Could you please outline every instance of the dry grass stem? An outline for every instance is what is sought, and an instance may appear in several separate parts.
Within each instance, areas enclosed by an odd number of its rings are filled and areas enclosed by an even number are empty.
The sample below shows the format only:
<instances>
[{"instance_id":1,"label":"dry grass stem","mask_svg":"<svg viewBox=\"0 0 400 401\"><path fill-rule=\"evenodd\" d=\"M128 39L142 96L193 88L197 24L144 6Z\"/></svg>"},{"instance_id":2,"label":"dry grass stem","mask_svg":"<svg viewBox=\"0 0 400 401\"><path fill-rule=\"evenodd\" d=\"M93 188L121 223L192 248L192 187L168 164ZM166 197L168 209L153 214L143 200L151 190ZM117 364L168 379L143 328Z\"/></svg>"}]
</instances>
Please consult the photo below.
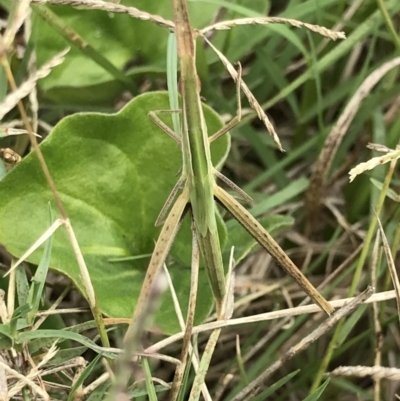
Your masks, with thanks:
<instances>
[{"instance_id":1,"label":"dry grass stem","mask_svg":"<svg viewBox=\"0 0 400 401\"><path fill-rule=\"evenodd\" d=\"M208 371L210 365L211 359L213 355L222 329L218 328L213 331L209 337L201 358L200 364L193 382L189 397L189 401L196 401L199 399L201 391L205 383L205 377ZM232 279L233 275L234 260L233 258L234 248L232 247L230 255L228 278L225 284L226 286L226 294L223 302L219 319L229 319L231 316L233 301L234 280Z\"/></svg>"},{"instance_id":2,"label":"dry grass stem","mask_svg":"<svg viewBox=\"0 0 400 401\"><path fill-rule=\"evenodd\" d=\"M77 383L78 381L84 371L86 366L89 363L82 357L78 357L77 360L80 360L74 373L74 375L73 379L71 383L71 388L75 386L74 397L77 401L83 398L83 385L82 381L78 386Z\"/></svg>"},{"instance_id":3,"label":"dry grass stem","mask_svg":"<svg viewBox=\"0 0 400 401\"><path fill-rule=\"evenodd\" d=\"M224 374L222 378L219 381L219 382L216 387L213 401L220 401L226 389L230 384L235 377L234 375L227 373L229 374Z\"/></svg>"},{"instance_id":4,"label":"dry grass stem","mask_svg":"<svg viewBox=\"0 0 400 401\"><path fill-rule=\"evenodd\" d=\"M2 39L0 39L0 54L7 53L11 45L13 44L15 36L18 31L27 17L29 13L30 0L14 0L15 8L13 12L12 18L11 22L9 19L7 27Z\"/></svg>"},{"instance_id":5,"label":"dry grass stem","mask_svg":"<svg viewBox=\"0 0 400 401\"><path fill-rule=\"evenodd\" d=\"M52 304L47 311L42 311L44 312L49 312L49 314L59 314L64 312L61 310L57 310L57 308L64 299L65 297L69 292L72 286L73 285L69 284L64 289L60 295ZM37 330L47 318L47 315L41 315L43 314L42 313L41 311L37 312L35 318L38 317L33 326L32 325L32 330ZM75 313L80 313L78 312L72 312Z\"/></svg>"},{"instance_id":6,"label":"dry grass stem","mask_svg":"<svg viewBox=\"0 0 400 401\"><path fill-rule=\"evenodd\" d=\"M234 300L235 278L235 273L234 269L235 265L234 254L234 247L231 247L229 262L227 277L226 284L226 294L223 305L222 314L225 320L227 320L231 318L233 314L234 310Z\"/></svg>"},{"instance_id":7,"label":"dry grass stem","mask_svg":"<svg viewBox=\"0 0 400 401\"><path fill-rule=\"evenodd\" d=\"M85 364L85 360L81 357L76 357L78 358L73 358L55 367L48 368L45 370L43 370L42 375L44 376L51 375L55 374L59 372L64 372L68 370L69 369L75 368L81 366Z\"/></svg>"},{"instance_id":8,"label":"dry grass stem","mask_svg":"<svg viewBox=\"0 0 400 401\"><path fill-rule=\"evenodd\" d=\"M101 10L113 13L119 13L126 14L134 18L146 21L152 22L160 26L165 28L174 29L174 23L159 16L148 13L140 10L134 7L130 7L119 4L94 0L31 0L31 4L45 4L47 3L57 5L68 5L72 7L76 7L82 9Z\"/></svg>"},{"instance_id":9,"label":"dry grass stem","mask_svg":"<svg viewBox=\"0 0 400 401\"><path fill-rule=\"evenodd\" d=\"M343 376L366 377L370 377L374 379L400 380L400 369L394 368L387 368L380 366L374 366L370 367L366 366L343 366L335 369L327 375L332 376Z\"/></svg>"},{"instance_id":10,"label":"dry grass stem","mask_svg":"<svg viewBox=\"0 0 400 401\"><path fill-rule=\"evenodd\" d=\"M177 366L174 381L175 383L175 377L180 375L183 372L187 362L187 355L191 354L191 362L196 373L199 367L199 360L192 344L190 341L193 330L193 321L189 323L189 320L185 323L183 316L182 310L179 304L178 298L169 271L164 264L164 271L167 277L168 284L174 304L176 313L182 333L184 333L182 338L184 343L181 348L181 357L182 367ZM210 393L205 383L202 385L202 393L205 400L210 401L212 400ZM192 271L191 278L192 282L197 280L198 271L193 275ZM194 245L197 240L193 230L194 237L193 238L193 246L196 246L198 252L198 246ZM171 400L174 395L174 383L172 386ZM190 299L192 299L193 293L193 287L190 287L191 291L191 295ZM182 350L187 347L184 358ZM191 306L189 302L188 315L189 317ZM190 336L188 333L188 326L190 324ZM196 284L196 294L197 292L197 282Z\"/></svg>"},{"instance_id":11,"label":"dry grass stem","mask_svg":"<svg viewBox=\"0 0 400 401\"><path fill-rule=\"evenodd\" d=\"M109 373L103 373L102 375L92 382L85 387L83 391L83 395L87 398L97 387L104 383L108 380L110 376Z\"/></svg>"},{"instance_id":12,"label":"dry grass stem","mask_svg":"<svg viewBox=\"0 0 400 401\"><path fill-rule=\"evenodd\" d=\"M36 240L34 244L25 252L9 270L6 274L5 276L6 276L16 269L21 263L25 260L36 250L47 240L51 237L58 228L62 225L62 221L61 219L57 219L46 231L45 233L40 236L38 240Z\"/></svg>"},{"instance_id":13,"label":"dry grass stem","mask_svg":"<svg viewBox=\"0 0 400 401\"><path fill-rule=\"evenodd\" d=\"M263 350L268 342L293 319L293 315L290 315L273 325L267 334L260 339L260 341L248 350L244 356L242 361L247 362L254 356ZM360 244L356 250L350 255L337 267L335 269L332 274L325 278L323 282L316 288L319 290L325 286L330 283L344 271L353 261L359 254L362 249L362 244ZM300 307L310 301L309 297L307 297L297 306Z\"/></svg>"},{"instance_id":14,"label":"dry grass stem","mask_svg":"<svg viewBox=\"0 0 400 401\"><path fill-rule=\"evenodd\" d=\"M384 121L385 125L389 125L396 119L400 112L400 96L398 96L394 101L390 107L389 110L386 111L384 117Z\"/></svg>"},{"instance_id":15,"label":"dry grass stem","mask_svg":"<svg viewBox=\"0 0 400 401\"><path fill-rule=\"evenodd\" d=\"M38 80L45 77L50 74L51 70L55 67L61 64L64 60L65 56L68 52L69 48L59 53L55 56L32 75L23 83L20 86L17 90L10 93L0 105L0 119L17 105L19 101L29 94L34 88Z\"/></svg>"},{"instance_id":16,"label":"dry grass stem","mask_svg":"<svg viewBox=\"0 0 400 401\"><path fill-rule=\"evenodd\" d=\"M280 150L283 151L283 149L278 136L272 124L263 109L254 96L248 87L242 79L240 79L240 86L247 98L251 106L256 113L258 118L263 122L267 130ZM240 75L229 61L204 35L202 36L209 46L213 49L227 69L229 73L236 83Z\"/></svg>"},{"instance_id":17,"label":"dry grass stem","mask_svg":"<svg viewBox=\"0 0 400 401\"><path fill-rule=\"evenodd\" d=\"M337 223L349 234L351 234L353 230L352 229L351 225L347 221L345 217L334 203L332 198L327 198L324 202L324 204L336 219Z\"/></svg>"},{"instance_id":18,"label":"dry grass stem","mask_svg":"<svg viewBox=\"0 0 400 401\"><path fill-rule=\"evenodd\" d=\"M170 363L177 366L181 364L181 361L177 358L172 357L164 354L156 353L136 352L135 353L135 357L148 358L149 358ZM115 349L115 351L119 351L116 353L122 353L123 351L124 350Z\"/></svg>"},{"instance_id":19,"label":"dry grass stem","mask_svg":"<svg viewBox=\"0 0 400 401\"><path fill-rule=\"evenodd\" d=\"M90 310L87 308L79 307L75 308L63 309L53 309L54 305L55 304L52 304L50 309L42 311L38 311L35 316L39 316L38 317L42 316L44 317L53 315L64 314L73 314L86 313Z\"/></svg>"},{"instance_id":20,"label":"dry grass stem","mask_svg":"<svg viewBox=\"0 0 400 401\"><path fill-rule=\"evenodd\" d=\"M0 318L2 323L5 324L9 322L10 318L8 313L7 306L5 300L6 294L4 290L2 289L0 289Z\"/></svg>"},{"instance_id":21,"label":"dry grass stem","mask_svg":"<svg viewBox=\"0 0 400 401\"><path fill-rule=\"evenodd\" d=\"M182 364L179 359L163 354L153 352L149 352L143 351L145 352L135 352L133 359L137 360L140 358L149 358L153 359L167 362L176 365ZM120 355L125 353L124 349L109 347L92 346L91 348L97 352L101 353L101 352L105 353L114 354L114 356Z\"/></svg>"},{"instance_id":22,"label":"dry grass stem","mask_svg":"<svg viewBox=\"0 0 400 401\"><path fill-rule=\"evenodd\" d=\"M372 304L373 315L374 331L375 336L374 359L374 366L380 366L382 361L382 354L383 340L382 327L379 318L379 308L377 302ZM376 236L376 238L371 257L371 282L374 287L376 287L377 281L377 268L379 256L380 232L378 229ZM380 379L374 377L374 401L380 401Z\"/></svg>"},{"instance_id":23,"label":"dry grass stem","mask_svg":"<svg viewBox=\"0 0 400 401\"><path fill-rule=\"evenodd\" d=\"M310 179L310 185L306 193L307 209L311 217L319 214L316 211L321 203L322 194L325 188L325 181L333 160L340 145L352 121L358 110L361 103L368 95L374 87L382 78L385 74L400 64L400 57L396 57L382 65L368 76L363 82L354 94L342 113L337 122L332 128L325 141L324 147L320 154L318 159L314 166L312 175Z\"/></svg>"},{"instance_id":24,"label":"dry grass stem","mask_svg":"<svg viewBox=\"0 0 400 401\"><path fill-rule=\"evenodd\" d=\"M77 260L82 280L82 283L85 289L85 294L88 299L90 306L92 310L97 307L96 297L87 266L82 253L80 249L79 244L72 226L68 217L64 222L64 225L68 234L70 243L75 255L76 260ZM97 314L94 314L95 319Z\"/></svg>"},{"instance_id":25,"label":"dry grass stem","mask_svg":"<svg viewBox=\"0 0 400 401\"><path fill-rule=\"evenodd\" d=\"M0 400L7 400L8 396L7 379L6 375L6 371L1 365L0 367ZM4 363L4 359L0 356L0 360L3 364Z\"/></svg>"},{"instance_id":26,"label":"dry grass stem","mask_svg":"<svg viewBox=\"0 0 400 401\"><path fill-rule=\"evenodd\" d=\"M50 401L50 396L40 387L35 383L30 375L26 376L9 367L7 363L6 363L0 359L0 365L7 373L10 377L10 379L13 378L18 379L18 382L12 385L12 386L8 391L8 399L12 399L13 396L17 394L27 385L37 396L41 397L41 399L46 401ZM33 376L35 377L38 375L36 374Z\"/></svg>"},{"instance_id":27,"label":"dry grass stem","mask_svg":"<svg viewBox=\"0 0 400 401\"><path fill-rule=\"evenodd\" d=\"M58 351L58 349L56 346L56 342L54 342L48 350L42 359L37 366L33 369L32 368L32 372L36 372L42 367L55 357Z\"/></svg>"},{"instance_id":28,"label":"dry grass stem","mask_svg":"<svg viewBox=\"0 0 400 401\"><path fill-rule=\"evenodd\" d=\"M363 51L365 50L365 46L368 46L367 39L356 44L352 49L349 55L344 68L341 73L340 82L345 82L355 75L357 75L359 66L360 60L363 56Z\"/></svg>"},{"instance_id":29,"label":"dry grass stem","mask_svg":"<svg viewBox=\"0 0 400 401\"><path fill-rule=\"evenodd\" d=\"M192 333L195 334L219 328L259 322L270 320L273 320L306 314L317 313L321 312L320 308L315 305L306 305L306 306L284 309L283 310L264 313L242 318L231 319L226 321L218 321L197 326L194 327ZM173 335L147 348L144 352L156 352L169 345L184 338L182 332ZM374 302L381 302L390 300L396 297L395 290L375 294L366 299L364 303L368 304ZM334 308L339 308L354 300L354 297L330 301L330 303Z\"/></svg>"},{"instance_id":30,"label":"dry grass stem","mask_svg":"<svg viewBox=\"0 0 400 401\"><path fill-rule=\"evenodd\" d=\"M0 125L0 138L4 136L14 136L19 135L28 134L28 131L24 129L12 128L9 123L6 125ZM41 138L41 135L39 135L36 133L34 133L35 136Z\"/></svg>"},{"instance_id":31,"label":"dry grass stem","mask_svg":"<svg viewBox=\"0 0 400 401\"><path fill-rule=\"evenodd\" d=\"M373 288L369 286L366 290L346 304L332 315L327 318L324 322L298 343L292 347L280 358L235 396L231 401L239 401L251 393L253 398L257 392L257 389L268 377L296 355L307 348L314 342L337 324L339 320L351 313L361 304L365 302L373 293Z\"/></svg>"},{"instance_id":32,"label":"dry grass stem","mask_svg":"<svg viewBox=\"0 0 400 401\"><path fill-rule=\"evenodd\" d=\"M248 305L256 300L274 292L280 289L282 284L280 283L275 283L270 285L264 284L260 290L256 290L240 297L233 305L233 310L237 310L243 306ZM208 320L215 320L217 316L216 316L215 312Z\"/></svg>"},{"instance_id":33,"label":"dry grass stem","mask_svg":"<svg viewBox=\"0 0 400 401\"><path fill-rule=\"evenodd\" d=\"M100 385L110 379L110 372L106 372L89 384L84 388L82 393L86 396L90 394ZM139 356L147 358L151 358L157 360L162 361L176 365L178 365L181 363L178 359L164 355L160 354L137 353L137 356ZM160 383L166 387L170 387L168 384L157 378L153 378L154 381ZM122 350L113 348L103 350L112 351L118 353L122 353ZM46 370L46 374L53 373ZM66 370L63 366L61 370Z\"/></svg>"},{"instance_id":34,"label":"dry grass stem","mask_svg":"<svg viewBox=\"0 0 400 401\"><path fill-rule=\"evenodd\" d=\"M193 352L193 347L191 343L197 297L198 281L200 258L200 253L197 236L194 228L192 224L192 251L191 274L191 280L189 302L187 315L185 323L173 283L165 264L164 265L164 270L168 277L168 281L175 307L176 312L182 332L184 333L180 359L182 363L176 367L175 373L169 398L170 401L175 401L178 397L186 368L189 354L195 358L194 366L196 372L198 367L198 362L197 357ZM206 401L211 401L212 399L205 382L202 386L202 392L203 396Z\"/></svg>"},{"instance_id":35,"label":"dry grass stem","mask_svg":"<svg viewBox=\"0 0 400 401\"><path fill-rule=\"evenodd\" d=\"M336 32L344 28L352 18L353 16L360 7L363 4L364 0L353 0L349 5L348 10L344 11L339 22L334 25L331 30ZM290 64L286 70L287 73L290 73L306 65L306 60L303 58ZM329 42L329 39L325 39L317 46L317 52L319 55L326 46Z\"/></svg>"},{"instance_id":36,"label":"dry grass stem","mask_svg":"<svg viewBox=\"0 0 400 401\"><path fill-rule=\"evenodd\" d=\"M368 143L366 147L372 150L379 152L386 153L393 152L394 150L384 145L376 143ZM396 148L398 148L395 150L399 150L399 149L398 145Z\"/></svg>"},{"instance_id":37,"label":"dry grass stem","mask_svg":"<svg viewBox=\"0 0 400 401\"><path fill-rule=\"evenodd\" d=\"M255 17L253 18L242 18L233 20L223 21L217 23L206 27L198 31L202 35L213 30L226 30L236 26L245 25L267 25L273 23L284 24L288 24L294 27L301 28L305 28L311 31L319 34L333 40L341 39L345 39L346 37L344 32L336 32L321 26L305 23L297 20L285 18L277 17Z\"/></svg>"},{"instance_id":38,"label":"dry grass stem","mask_svg":"<svg viewBox=\"0 0 400 401\"><path fill-rule=\"evenodd\" d=\"M391 251L387 238L384 231L379 217L377 215L377 220L382 239L384 250L392 281L394 289L396 296L398 315L400 321L400 283L396 268Z\"/></svg>"},{"instance_id":39,"label":"dry grass stem","mask_svg":"<svg viewBox=\"0 0 400 401\"><path fill-rule=\"evenodd\" d=\"M15 309L16 295L17 290L16 275L17 271L13 270L9 276L8 288L7 295L7 308L8 316L12 318ZM11 265L15 262L15 258L13 256L11 260Z\"/></svg>"}]
</instances>

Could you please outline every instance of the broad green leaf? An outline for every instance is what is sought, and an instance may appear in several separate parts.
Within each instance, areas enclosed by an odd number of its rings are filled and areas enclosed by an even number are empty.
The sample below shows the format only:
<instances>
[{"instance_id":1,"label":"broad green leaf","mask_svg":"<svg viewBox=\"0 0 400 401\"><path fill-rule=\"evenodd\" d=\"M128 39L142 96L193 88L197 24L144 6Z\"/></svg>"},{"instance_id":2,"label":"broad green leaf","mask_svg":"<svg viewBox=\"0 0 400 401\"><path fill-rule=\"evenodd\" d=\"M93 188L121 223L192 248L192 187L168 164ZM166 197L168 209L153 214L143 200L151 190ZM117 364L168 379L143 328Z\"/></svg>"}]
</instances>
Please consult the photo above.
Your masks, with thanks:
<instances>
[{"instance_id":1,"label":"broad green leaf","mask_svg":"<svg viewBox=\"0 0 400 401\"><path fill-rule=\"evenodd\" d=\"M154 223L167 197L177 180L182 162L180 147L147 118L148 111L168 109L168 94L164 91L138 96L117 114L85 113L72 115L62 120L42 144L41 148L76 234L91 276L101 310L108 316L130 318L141 286L149 259L139 259L128 262L111 263L108 259L151 253L160 230ZM14 256L21 256L48 227L48 201L52 201L52 209L57 210L34 153L30 154L9 173L0 183L0 240ZM78 288L84 293L77 264L64 229L60 228L54 235L50 267L70 277ZM183 309L185 310L189 293L190 271L188 264L183 268L175 264L170 270ZM164 297L156 319L157 325L169 332L179 329L169 294ZM205 272L201 271L199 284L202 295L197 312L197 323L205 318L211 305L211 297ZM191 233L182 231L178 237L177 251L172 254L173 258L184 262L191 246ZM229 137L225 136L213 143L212 154L214 166L226 158L229 146ZM216 132L222 124L218 116L209 108L204 106L205 115L210 134ZM43 254L43 246L30 257L29 261L38 264ZM172 126L170 115L165 115L165 121ZM183 247L183 258L179 253Z\"/></svg>"},{"instance_id":2,"label":"broad green leaf","mask_svg":"<svg viewBox=\"0 0 400 401\"><path fill-rule=\"evenodd\" d=\"M126 71L129 76L140 74L154 74L165 73L165 58L167 49L168 29L160 27L149 21L141 21L124 14L111 13L99 10L86 10L57 5L58 6L46 6L57 15L89 44L117 68L121 71ZM54 69L50 75L40 81L40 85L48 98L63 104L100 104L114 100L125 88L106 71L78 49L74 45L62 65ZM47 61L59 51L71 45L46 22L36 14L34 21L32 39L36 46L37 56L39 66ZM166 19L171 20L173 16L173 9L170 1L122 0L121 4L134 7L152 14L159 15ZM199 3L190 5L190 13L193 26L200 27L206 25L212 18L218 7L217 5Z\"/></svg>"}]
</instances>

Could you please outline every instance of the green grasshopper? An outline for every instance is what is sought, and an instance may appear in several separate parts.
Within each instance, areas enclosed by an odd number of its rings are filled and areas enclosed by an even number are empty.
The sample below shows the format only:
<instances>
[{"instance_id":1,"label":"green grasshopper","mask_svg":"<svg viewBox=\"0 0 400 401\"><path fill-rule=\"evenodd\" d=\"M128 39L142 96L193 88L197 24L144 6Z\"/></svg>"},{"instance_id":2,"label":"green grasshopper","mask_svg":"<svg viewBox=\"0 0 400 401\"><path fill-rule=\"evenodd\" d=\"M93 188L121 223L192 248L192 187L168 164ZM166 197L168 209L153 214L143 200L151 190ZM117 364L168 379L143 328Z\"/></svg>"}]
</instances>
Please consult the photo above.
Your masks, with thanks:
<instances>
[{"instance_id":1,"label":"green grasshopper","mask_svg":"<svg viewBox=\"0 0 400 401\"><path fill-rule=\"evenodd\" d=\"M190 210L200 249L212 289L216 305L217 314L221 319L223 315L222 307L225 294L225 279L216 219L216 200L220 202L279 264L291 275L319 307L329 315L334 309L313 286L270 235L242 205L216 183L216 179L221 178L247 199L247 195L214 169L212 164L209 144L226 133L240 121L240 97L238 93L238 115L218 132L209 137L202 109L198 79L195 61L195 45L193 33L189 21L186 0L174 0L175 31L181 72L180 87L182 98L181 122L182 134L178 135L157 117L157 112L152 112L148 115L159 127L180 144L183 156L182 175L168 199L161 213L162 216L172 203L175 195L182 190L166 219L154 249L143 286L135 310L131 326L143 318L141 314L156 277L168 255L183 216L186 210ZM240 87L240 69L236 80L238 91Z\"/></svg>"}]
</instances>

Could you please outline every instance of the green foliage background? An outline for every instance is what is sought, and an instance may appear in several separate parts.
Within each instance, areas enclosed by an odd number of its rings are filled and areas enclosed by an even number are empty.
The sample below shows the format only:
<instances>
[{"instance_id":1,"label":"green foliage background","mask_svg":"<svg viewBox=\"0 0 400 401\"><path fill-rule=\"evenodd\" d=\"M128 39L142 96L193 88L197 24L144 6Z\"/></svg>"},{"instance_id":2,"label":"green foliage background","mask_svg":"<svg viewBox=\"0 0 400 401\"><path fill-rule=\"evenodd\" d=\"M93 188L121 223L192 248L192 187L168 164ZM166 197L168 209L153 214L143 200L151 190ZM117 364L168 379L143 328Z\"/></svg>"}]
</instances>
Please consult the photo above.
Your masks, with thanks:
<instances>
[{"instance_id":1,"label":"green foliage background","mask_svg":"<svg viewBox=\"0 0 400 401\"><path fill-rule=\"evenodd\" d=\"M220 6L225 7L223 19L269 15L292 18L329 27L339 26L347 35L346 41L330 42L303 29L295 29L287 25L243 26L213 34L213 43L232 62L241 60L244 80L273 121L287 153L279 153L259 122L254 120L247 103L243 101L244 119L231 133L232 145L228 156L228 138L215 149L215 159L223 163L223 171L254 198L252 214L263 217L264 226L280 228L296 222L283 245L299 266L307 261L307 274L317 283L330 271L340 266L365 239L386 172L383 166L358 178L349 186L347 175L349 168L377 154L364 147L368 141L394 148L399 141L400 116L394 104L400 93L399 68L389 71L362 103L335 156L324 195L336 208L318 210L319 230L306 237L304 198L312 169L329 133L351 97L369 75L387 61L399 56L400 47L398 14L400 10L399 0L347 2L342 0L232 1L189 1L191 19L196 28L204 26L212 20ZM77 232L94 280L103 310L111 316L130 316L148 259L129 263L109 263L109 257L150 253L158 232L153 223L174 182L182 159L177 145L147 120L146 112L159 108L169 108L165 91L167 29L123 15L74 9L66 6L45 6L89 43L97 57L102 56L128 79L129 85L99 65L86 53L72 45L65 62L39 83L39 119L56 126L42 148ZM276 387L273 400L300 399L318 387L322 373L339 365L373 365L375 356L372 350L377 341L371 309L367 306L346 322L334 340L328 337L282 368L281 376L290 375L290 382ZM52 200L34 156L30 154L0 182L0 241L13 255L20 256L48 226L47 203ZM226 120L236 112L235 86L215 54L198 39L197 60L204 101ZM235 367L219 367L218 374L223 375L233 371L238 379L226 392L225 399L229 399L279 357L283 350L317 325L318 321L298 316L289 328L278 332L238 375ZM39 66L70 44L44 21L43 6L33 5L33 28L24 59L9 55L18 82L28 75L26 69L29 52L35 50ZM343 399L355 396L372 400L373 384L362 380L342 377L327 381L320 399ZM186 226L169 261L181 298L187 297L189 278L189 232ZM80 289L80 278L64 233L59 231L54 238L53 268L69 276ZM393 334L397 332L395 303L382 304L380 318L385 345L382 349L382 365L389 366L391 350L397 346ZM400 236L398 203L393 196L385 201L381 217L395 260ZM225 256L233 243L239 260L255 245L229 216L223 215L227 230ZM344 297L352 283L357 261L352 261L327 286L326 295ZM274 329L274 324L249 326L241 331L243 356ZM122 0L120 4L129 5L171 19L173 10L169 1ZM284 302L279 290L246 306L248 314L281 307ZM163 301L156 323L167 332L177 331L175 316L169 301ZM211 305L206 279L202 276L198 321L204 320ZM379 260L376 288L379 292L391 288L387 265L383 258ZM253 293L267 279L251 265L246 271ZM356 287L362 289L371 282L368 258ZM207 108L210 135L222 124L216 114ZM0 146L21 148L23 139L1 138ZM393 399L386 380L381 388L380 399ZM390 188L392 195L398 192L399 177L396 169ZM265 216L270 211L288 213L284 218ZM272 273L269 281L286 284L278 274ZM6 116L7 122L19 116L15 109ZM2 7L9 7L10 1L0 0ZM38 263L40 251L30 261ZM5 95L6 85L1 85L0 94ZM125 107L115 114L122 103ZM301 374L291 374L301 368Z\"/></svg>"}]
</instances>

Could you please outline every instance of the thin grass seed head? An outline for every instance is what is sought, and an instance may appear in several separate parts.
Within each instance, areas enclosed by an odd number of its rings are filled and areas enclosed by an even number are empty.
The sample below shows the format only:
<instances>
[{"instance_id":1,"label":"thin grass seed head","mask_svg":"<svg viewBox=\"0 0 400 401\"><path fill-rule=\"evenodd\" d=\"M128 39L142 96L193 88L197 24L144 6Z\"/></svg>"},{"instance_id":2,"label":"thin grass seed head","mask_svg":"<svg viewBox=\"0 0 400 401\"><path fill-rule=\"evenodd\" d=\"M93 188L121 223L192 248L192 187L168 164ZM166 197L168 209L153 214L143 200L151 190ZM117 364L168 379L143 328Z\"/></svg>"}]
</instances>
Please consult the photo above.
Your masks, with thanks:
<instances>
[{"instance_id":1,"label":"thin grass seed head","mask_svg":"<svg viewBox=\"0 0 400 401\"><path fill-rule=\"evenodd\" d=\"M383 164L396 160L400 158L400 150L392 150L385 155L372 158L366 162L361 163L357 165L357 166L350 170L349 175L350 183L354 180L356 176L366 171L371 170L376 167Z\"/></svg>"},{"instance_id":2,"label":"thin grass seed head","mask_svg":"<svg viewBox=\"0 0 400 401\"><path fill-rule=\"evenodd\" d=\"M222 21L199 30L199 33L203 35L208 32L215 30L227 30L233 27L243 25L267 25L273 23L284 24L288 24L294 27L299 28L305 28L311 31L319 34L332 40L345 39L346 37L344 32L339 32L333 31L325 27L313 24L306 23L298 20L278 17L255 17L253 18L243 18L232 20L226 21Z\"/></svg>"}]
</instances>

